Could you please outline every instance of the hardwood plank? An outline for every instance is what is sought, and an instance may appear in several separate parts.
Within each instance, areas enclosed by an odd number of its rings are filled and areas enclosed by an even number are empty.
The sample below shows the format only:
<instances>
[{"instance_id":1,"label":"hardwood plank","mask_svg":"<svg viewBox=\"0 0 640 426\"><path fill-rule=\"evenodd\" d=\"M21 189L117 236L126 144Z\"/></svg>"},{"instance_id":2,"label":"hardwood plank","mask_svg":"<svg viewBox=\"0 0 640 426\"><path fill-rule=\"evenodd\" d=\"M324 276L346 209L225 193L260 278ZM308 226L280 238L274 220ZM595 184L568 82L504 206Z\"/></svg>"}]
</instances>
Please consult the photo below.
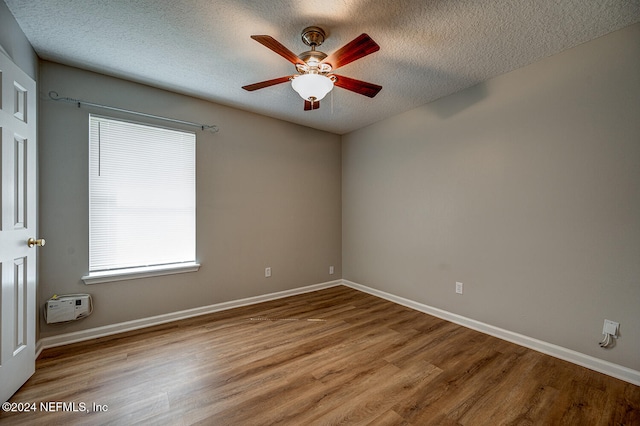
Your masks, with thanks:
<instances>
[{"instance_id":1,"label":"hardwood plank","mask_svg":"<svg viewBox=\"0 0 640 426\"><path fill-rule=\"evenodd\" d=\"M0 424L21 425L77 424L234 425L307 425L334 424L407 425L503 425L511 424L614 425L640 425L640 387L592 371L345 287L332 288L207 315L42 351L35 374L10 400L16 402L54 401L105 405L108 411L82 413L70 411L0 412Z\"/></svg>"},{"instance_id":2,"label":"hardwood plank","mask_svg":"<svg viewBox=\"0 0 640 426\"><path fill-rule=\"evenodd\" d=\"M399 415L393 410L389 410L384 413L367 424L367 426L411 426L411 424L407 422Z\"/></svg>"},{"instance_id":3,"label":"hardwood plank","mask_svg":"<svg viewBox=\"0 0 640 426\"><path fill-rule=\"evenodd\" d=\"M478 422L499 424L501 422L509 424L534 424L535 420L546 416L557 396L558 391L552 387L541 384L535 374L538 355L533 352L525 352L514 366L504 377L501 381L486 389L466 411L460 419L461 424Z\"/></svg>"}]
</instances>

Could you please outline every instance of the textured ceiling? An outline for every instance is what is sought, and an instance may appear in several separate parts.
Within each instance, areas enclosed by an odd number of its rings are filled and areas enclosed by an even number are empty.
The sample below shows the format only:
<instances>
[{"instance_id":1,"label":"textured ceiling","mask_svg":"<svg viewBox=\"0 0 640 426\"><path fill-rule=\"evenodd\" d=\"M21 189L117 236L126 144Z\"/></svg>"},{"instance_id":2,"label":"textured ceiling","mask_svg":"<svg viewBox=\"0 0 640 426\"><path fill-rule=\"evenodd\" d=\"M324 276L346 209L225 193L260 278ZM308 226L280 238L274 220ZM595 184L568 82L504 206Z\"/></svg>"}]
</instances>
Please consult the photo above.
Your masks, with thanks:
<instances>
[{"instance_id":1,"label":"textured ceiling","mask_svg":"<svg viewBox=\"0 0 640 426\"><path fill-rule=\"evenodd\" d=\"M268 1L244 0L4 0L38 54L41 58L139 82L319 129L342 134L429 102L640 21L640 0L272 0ZM323 100L320 110L303 112L303 100L286 83L252 92L244 91L241 86L295 73L293 65L249 37L253 34L271 35L296 54L309 50L301 41L300 30L311 25L322 26L329 36L319 49L329 54L362 33L368 33L381 47L379 51L340 68L339 74L382 85L382 90L373 100L337 87Z\"/></svg>"}]
</instances>

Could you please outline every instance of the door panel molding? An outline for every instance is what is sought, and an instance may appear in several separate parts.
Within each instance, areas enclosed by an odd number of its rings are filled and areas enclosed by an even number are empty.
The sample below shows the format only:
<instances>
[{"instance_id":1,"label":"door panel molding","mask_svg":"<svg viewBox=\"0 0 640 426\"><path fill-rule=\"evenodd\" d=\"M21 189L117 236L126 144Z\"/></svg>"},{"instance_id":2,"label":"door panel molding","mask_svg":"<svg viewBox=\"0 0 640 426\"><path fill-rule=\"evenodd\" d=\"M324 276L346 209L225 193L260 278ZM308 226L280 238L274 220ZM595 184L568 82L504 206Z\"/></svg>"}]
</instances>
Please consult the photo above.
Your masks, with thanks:
<instances>
[{"instance_id":1,"label":"door panel molding","mask_svg":"<svg viewBox=\"0 0 640 426\"><path fill-rule=\"evenodd\" d=\"M28 247L27 239L38 236L36 206L37 175L36 104L36 83L4 54L0 54L0 175L0 403L8 400L29 378L35 372L35 342L37 314L36 289L37 249Z\"/></svg>"}]
</instances>

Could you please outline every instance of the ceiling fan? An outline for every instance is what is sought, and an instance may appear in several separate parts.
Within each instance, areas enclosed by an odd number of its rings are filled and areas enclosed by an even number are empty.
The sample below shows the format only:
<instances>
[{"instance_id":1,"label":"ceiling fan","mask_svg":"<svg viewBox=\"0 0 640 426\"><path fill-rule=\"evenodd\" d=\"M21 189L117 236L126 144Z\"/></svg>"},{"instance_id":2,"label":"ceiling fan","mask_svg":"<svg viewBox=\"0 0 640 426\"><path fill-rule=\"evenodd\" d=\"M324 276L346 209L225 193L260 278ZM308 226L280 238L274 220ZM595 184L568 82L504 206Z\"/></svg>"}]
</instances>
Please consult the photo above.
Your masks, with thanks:
<instances>
[{"instance_id":1,"label":"ceiling fan","mask_svg":"<svg viewBox=\"0 0 640 426\"><path fill-rule=\"evenodd\" d=\"M345 65L379 50L380 46L366 34L362 34L330 55L315 49L325 41L326 33L322 28L315 26L309 26L302 31L302 40L312 50L296 55L272 37L267 35L252 35L251 38L280 55L296 66L297 74L277 78L244 86L242 88L248 91L252 91L291 81L292 87L304 100L304 111L318 109L322 98L336 86L372 98L383 88L378 85L335 74L333 71Z\"/></svg>"}]
</instances>

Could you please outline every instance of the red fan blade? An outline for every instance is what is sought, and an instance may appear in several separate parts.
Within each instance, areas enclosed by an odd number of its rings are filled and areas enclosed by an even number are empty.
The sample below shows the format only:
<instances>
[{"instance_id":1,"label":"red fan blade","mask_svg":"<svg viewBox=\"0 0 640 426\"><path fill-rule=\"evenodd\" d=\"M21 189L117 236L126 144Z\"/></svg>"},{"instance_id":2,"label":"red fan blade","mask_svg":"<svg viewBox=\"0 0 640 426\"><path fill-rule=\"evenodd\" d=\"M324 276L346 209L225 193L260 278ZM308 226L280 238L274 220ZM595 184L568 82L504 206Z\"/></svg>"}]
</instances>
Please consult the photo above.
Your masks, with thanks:
<instances>
[{"instance_id":1,"label":"red fan blade","mask_svg":"<svg viewBox=\"0 0 640 426\"><path fill-rule=\"evenodd\" d=\"M293 64L297 64L304 65L305 63L296 55L279 42L272 37L267 35L252 35L251 38L255 40L276 53L280 55Z\"/></svg>"},{"instance_id":2,"label":"red fan blade","mask_svg":"<svg viewBox=\"0 0 640 426\"><path fill-rule=\"evenodd\" d=\"M380 46L367 35L363 33L361 35L333 53L323 60L322 63L330 64L333 70L335 70L347 64L379 50Z\"/></svg>"},{"instance_id":3,"label":"red fan blade","mask_svg":"<svg viewBox=\"0 0 640 426\"><path fill-rule=\"evenodd\" d=\"M340 87L347 90L352 91L371 98L375 97L382 88L382 86L358 80L343 76L332 74L337 79L334 83L335 86Z\"/></svg>"},{"instance_id":4,"label":"red fan blade","mask_svg":"<svg viewBox=\"0 0 640 426\"><path fill-rule=\"evenodd\" d=\"M320 105L320 101L315 101L313 102L306 100L304 102L304 110L306 111L319 109Z\"/></svg>"},{"instance_id":5,"label":"red fan blade","mask_svg":"<svg viewBox=\"0 0 640 426\"><path fill-rule=\"evenodd\" d=\"M256 83L244 86L242 88L248 91L252 91L260 89L278 84L288 82L292 76L285 76L287 77L282 77L274 79Z\"/></svg>"}]
</instances>

